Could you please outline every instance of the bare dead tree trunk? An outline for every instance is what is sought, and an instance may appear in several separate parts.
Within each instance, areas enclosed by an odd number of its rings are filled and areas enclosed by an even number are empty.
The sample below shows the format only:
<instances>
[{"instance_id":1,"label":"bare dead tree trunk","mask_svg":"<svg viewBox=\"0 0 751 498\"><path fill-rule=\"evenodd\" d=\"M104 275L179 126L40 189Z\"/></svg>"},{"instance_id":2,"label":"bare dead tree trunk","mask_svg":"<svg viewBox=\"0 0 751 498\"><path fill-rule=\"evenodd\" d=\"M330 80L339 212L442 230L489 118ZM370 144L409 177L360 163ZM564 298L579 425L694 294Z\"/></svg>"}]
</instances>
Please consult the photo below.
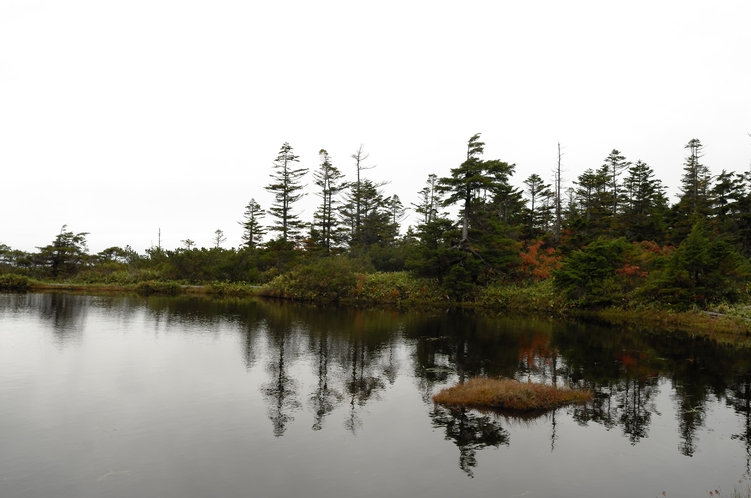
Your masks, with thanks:
<instances>
[{"instance_id":1,"label":"bare dead tree trunk","mask_svg":"<svg viewBox=\"0 0 751 498\"><path fill-rule=\"evenodd\" d=\"M554 229L554 239L556 244L559 244L562 224L561 193L561 185L562 181L561 176L562 171L561 166L562 154L560 141L557 145L558 152L557 165L555 172L555 215L556 219Z\"/></svg>"}]
</instances>

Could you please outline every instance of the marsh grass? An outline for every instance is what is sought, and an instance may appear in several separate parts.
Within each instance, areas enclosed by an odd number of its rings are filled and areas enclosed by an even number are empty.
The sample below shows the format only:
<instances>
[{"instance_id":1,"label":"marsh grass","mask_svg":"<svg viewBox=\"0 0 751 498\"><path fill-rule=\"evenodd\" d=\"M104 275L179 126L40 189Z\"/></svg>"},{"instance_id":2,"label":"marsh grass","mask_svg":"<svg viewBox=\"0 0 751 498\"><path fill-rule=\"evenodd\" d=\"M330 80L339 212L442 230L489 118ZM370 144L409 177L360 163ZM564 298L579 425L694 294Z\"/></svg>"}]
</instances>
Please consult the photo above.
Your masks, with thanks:
<instances>
[{"instance_id":1,"label":"marsh grass","mask_svg":"<svg viewBox=\"0 0 751 498\"><path fill-rule=\"evenodd\" d=\"M435 403L447 405L462 405L474 407L485 407L519 411L525 411L546 410L573 403L583 403L592 399L592 392L585 390L576 390L529 382L525 383L512 379L494 379L475 377L466 382L441 391L433 397Z\"/></svg>"},{"instance_id":2,"label":"marsh grass","mask_svg":"<svg viewBox=\"0 0 751 498\"><path fill-rule=\"evenodd\" d=\"M477 299L477 304L481 309L492 312L529 313L558 316L563 315L573 306L564 297L562 293L554 289L551 279L522 285L506 284L494 284L482 289Z\"/></svg>"},{"instance_id":3,"label":"marsh grass","mask_svg":"<svg viewBox=\"0 0 751 498\"><path fill-rule=\"evenodd\" d=\"M725 344L740 347L751 347L751 322L747 317L740 314L709 314L699 311L690 311L676 312L650 308L632 310L613 308L600 311L595 316L610 325L621 326L632 326L660 331L661 334L676 333L685 334L692 337L704 337L721 344Z\"/></svg>"}]
</instances>

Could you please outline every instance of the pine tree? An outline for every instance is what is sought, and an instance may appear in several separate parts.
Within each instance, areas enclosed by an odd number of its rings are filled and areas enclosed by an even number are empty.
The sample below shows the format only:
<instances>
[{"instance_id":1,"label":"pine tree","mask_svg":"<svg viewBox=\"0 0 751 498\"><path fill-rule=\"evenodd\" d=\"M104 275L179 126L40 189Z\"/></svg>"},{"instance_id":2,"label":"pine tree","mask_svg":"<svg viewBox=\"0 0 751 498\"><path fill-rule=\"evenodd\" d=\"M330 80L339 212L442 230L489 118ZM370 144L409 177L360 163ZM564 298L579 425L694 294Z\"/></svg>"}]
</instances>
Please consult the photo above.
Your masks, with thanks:
<instances>
[{"instance_id":1,"label":"pine tree","mask_svg":"<svg viewBox=\"0 0 751 498\"><path fill-rule=\"evenodd\" d=\"M299 215L292 212L292 205L304 196L300 191L305 187L301 183L301 179L308 172L308 168L295 168L295 163L299 163L299 157L294 154L291 146L285 142L273 164L274 173L270 174L272 181L265 189L274 194L274 202L268 212L277 220L269 229L279 233L279 239L283 242L296 242L304 225L299 219Z\"/></svg>"}]
</instances>

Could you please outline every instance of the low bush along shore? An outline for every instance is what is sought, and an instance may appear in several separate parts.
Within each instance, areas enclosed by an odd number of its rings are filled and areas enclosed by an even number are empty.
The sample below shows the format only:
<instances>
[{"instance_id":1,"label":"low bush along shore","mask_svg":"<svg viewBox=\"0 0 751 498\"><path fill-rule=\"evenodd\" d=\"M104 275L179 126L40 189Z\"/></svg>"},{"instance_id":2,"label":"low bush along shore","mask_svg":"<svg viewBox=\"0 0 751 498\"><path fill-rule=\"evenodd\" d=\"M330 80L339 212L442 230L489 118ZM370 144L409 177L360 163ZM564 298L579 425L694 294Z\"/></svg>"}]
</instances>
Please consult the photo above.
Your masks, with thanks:
<instances>
[{"instance_id":1,"label":"low bush along shore","mask_svg":"<svg viewBox=\"0 0 751 498\"><path fill-rule=\"evenodd\" d=\"M434 402L441 404L457 405L525 411L550 409L572 403L582 403L590 400L593 394L589 391L560 388L543 384L519 382L513 379L493 379L477 377L471 379L464 383L443 390L433 397Z\"/></svg>"}]
</instances>

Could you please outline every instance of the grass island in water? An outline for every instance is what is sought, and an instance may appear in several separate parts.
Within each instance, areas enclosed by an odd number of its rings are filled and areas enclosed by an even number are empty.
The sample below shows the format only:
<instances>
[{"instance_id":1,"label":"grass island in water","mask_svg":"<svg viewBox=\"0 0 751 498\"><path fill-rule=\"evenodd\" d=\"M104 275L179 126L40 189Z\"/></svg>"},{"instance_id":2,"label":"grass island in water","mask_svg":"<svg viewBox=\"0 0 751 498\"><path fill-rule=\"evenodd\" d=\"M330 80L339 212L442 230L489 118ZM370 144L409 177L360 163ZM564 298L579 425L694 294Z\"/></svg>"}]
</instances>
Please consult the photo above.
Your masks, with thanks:
<instances>
[{"instance_id":1,"label":"grass island in water","mask_svg":"<svg viewBox=\"0 0 751 498\"><path fill-rule=\"evenodd\" d=\"M543 384L529 382L525 383L512 379L494 379L475 377L464 383L442 390L433 397L434 403L450 405L463 405L476 407L504 409L521 411L546 410L573 403L582 403L591 400L593 395L591 391L564 388Z\"/></svg>"}]
</instances>

